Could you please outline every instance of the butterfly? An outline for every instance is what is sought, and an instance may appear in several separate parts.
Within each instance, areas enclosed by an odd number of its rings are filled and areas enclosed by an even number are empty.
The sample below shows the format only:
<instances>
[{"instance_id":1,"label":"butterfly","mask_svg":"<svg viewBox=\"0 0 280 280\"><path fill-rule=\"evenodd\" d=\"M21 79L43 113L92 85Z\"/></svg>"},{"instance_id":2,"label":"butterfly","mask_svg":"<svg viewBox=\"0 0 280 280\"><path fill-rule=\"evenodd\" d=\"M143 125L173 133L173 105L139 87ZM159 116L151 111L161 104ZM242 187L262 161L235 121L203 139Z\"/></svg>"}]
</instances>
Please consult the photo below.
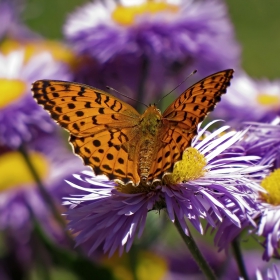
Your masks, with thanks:
<instances>
[{"instance_id":1,"label":"butterfly","mask_svg":"<svg viewBox=\"0 0 280 280\"><path fill-rule=\"evenodd\" d=\"M72 145L74 152L82 158L85 165L91 166L96 175L105 174L109 179L118 181L125 184L130 183L136 186L140 184L149 184L162 179L164 175L171 172L175 163L180 160L185 149L191 146L192 139L197 133L197 126L215 106L220 100L221 95L225 93L234 72L231 68L213 74L197 82L182 93L162 114L156 105L149 105L143 114L138 113L132 106L110 94L99 89L81 83L52 80L38 80L32 84L32 91L37 103L43 106L50 114L53 119L70 133L69 141Z\"/></svg>"}]
</instances>

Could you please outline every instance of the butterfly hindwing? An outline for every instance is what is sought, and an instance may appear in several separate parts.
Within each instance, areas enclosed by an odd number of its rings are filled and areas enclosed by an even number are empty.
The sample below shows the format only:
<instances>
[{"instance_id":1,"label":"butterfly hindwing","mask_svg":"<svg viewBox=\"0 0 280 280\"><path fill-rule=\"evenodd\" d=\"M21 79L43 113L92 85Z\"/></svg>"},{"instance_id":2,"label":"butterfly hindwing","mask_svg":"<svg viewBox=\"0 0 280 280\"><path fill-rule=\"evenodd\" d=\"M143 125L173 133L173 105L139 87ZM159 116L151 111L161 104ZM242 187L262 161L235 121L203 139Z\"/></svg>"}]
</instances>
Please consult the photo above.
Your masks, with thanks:
<instances>
[{"instance_id":1,"label":"butterfly hindwing","mask_svg":"<svg viewBox=\"0 0 280 280\"><path fill-rule=\"evenodd\" d=\"M78 154L83 160L86 165L90 165L93 169L96 175L105 174L111 179L121 179L124 183L140 181L135 163L136 161L135 154L131 153L130 148L130 143L135 141L137 133L136 129L131 133L129 134L131 138L127 137L125 130L110 129L97 134L85 137L77 137L73 135L70 135L70 141L76 154Z\"/></svg>"},{"instance_id":2,"label":"butterfly hindwing","mask_svg":"<svg viewBox=\"0 0 280 280\"><path fill-rule=\"evenodd\" d=\"M162 145L157 154L154 162L151 168L149 180L161 179L165 173L171 173L175 162L179 161L182 157L182 153L186 148L190 146L193 138L196 134L196 130L191 133L183 133L182 129L178 127L174 127L169 129L162 139Z\"/></svg>"}]
</instances>

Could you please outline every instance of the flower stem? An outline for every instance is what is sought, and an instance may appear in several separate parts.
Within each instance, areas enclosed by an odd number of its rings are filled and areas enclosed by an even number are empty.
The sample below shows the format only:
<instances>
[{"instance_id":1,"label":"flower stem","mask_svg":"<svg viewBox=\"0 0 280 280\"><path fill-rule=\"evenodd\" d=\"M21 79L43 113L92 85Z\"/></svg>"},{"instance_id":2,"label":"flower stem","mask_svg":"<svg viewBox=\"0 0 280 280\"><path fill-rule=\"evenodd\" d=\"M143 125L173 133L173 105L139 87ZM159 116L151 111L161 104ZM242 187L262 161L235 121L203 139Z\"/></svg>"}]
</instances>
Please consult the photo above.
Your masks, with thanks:
<instances>
[{"instance_id":1,"label":"flower stem","mask_svg":"<svg viewBox=\"0 0 280 280\"><path fill-rule=\"evenodd\" d=\"M144 100L145 94L144 89L145 91L145 85L148 75L149 62L147 57L144 55L143 54L141 69L141 73L138 90L137 96L137 100L141 102L145 101ZM137 109L139 112L139 106L141 106L140 103L137 103Z\"/></svg>"},{"instance_id":2,"label":"flower stem","mask_svg":"<svg viewBox=\"0 0 280 280\"><path fill-rule=\"evenodd\" d=\"M19 151L23 157L34 179L43 198L46 204L51 211L56 220L61 227L63 232L65 232L66 235L69 240L70 244L73 245L73 239L65 229L66 224L64 219L62 217L60 212L58 211L54 201L53 200L50 195L45 188L33 164L31 160L28 152L25 146L21 145L19 148Z\"/></svg>"},{"instance_id":3,"label":"flower stem","mask_svg":"<svg viewBox=\"0 0 280 280\"><path fill-rule=\"evenodd\" d=\"M234 256L239 269L239 271L244 280L249 280L249 278L246 269L243 259L238 238L235 238L232 242L232 244L231 244Z\"/></svg>"},{"instance_id":4,"label":"flower stem","mask_svg":"<svg viewBox=\"0 0 280 280\"><path fill-rule=\"evenodd\" d=\"M189 232L189 236L185 234L185 232L183 230L177 217L175 219L175 225L180 234L188 248L192 256L196 262L201 271L202 271L207 279L211 280L215 280L216 278L211 268L207 262L204 258L196 244L193 238Z\"/></svg>"},{"instance_id":5,"label":"flower stem","mask_svg":"<svg viewBox=\"0 0 280 280\"><path fill-rule=\"evenodd\" d=\"M138 278L136 270L137 269L138 253L139 253L138 246L133 244L128 254L129 258L129 264L131 271L132 275L132 279L134 280L138 280Z\"/></svg>"}]
</instances>

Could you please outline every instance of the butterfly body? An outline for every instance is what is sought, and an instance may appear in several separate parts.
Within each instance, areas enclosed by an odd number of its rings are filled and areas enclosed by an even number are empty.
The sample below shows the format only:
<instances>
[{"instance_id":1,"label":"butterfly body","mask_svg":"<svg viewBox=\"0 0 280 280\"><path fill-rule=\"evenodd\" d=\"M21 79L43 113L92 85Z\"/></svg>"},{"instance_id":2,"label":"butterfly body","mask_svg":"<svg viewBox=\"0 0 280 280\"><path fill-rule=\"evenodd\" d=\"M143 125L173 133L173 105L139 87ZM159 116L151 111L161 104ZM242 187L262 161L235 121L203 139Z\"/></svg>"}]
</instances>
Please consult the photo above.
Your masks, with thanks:
<instances>
[{"instance_id":1,"label":"butterfly body","mask_svg":"<svg viewBox=\"0 0 280 280\"><path fill-rule=\"evenodd\" d=\"M140 184L150 184L161 179L167 173L172 172L174 164L182 158L183 151L191 145L191 141L197 132L197 126L214 107L219 100L221 95L225 92L234 71L229 69L211 75L203 79L186 90L162 113L154 105L150 105L141 116L133 107L112 95L101 90L80 83L50 80L40 80L33 83L32 88L34 96L38 103L42 105L60 125L70 132L70 141L76 154L82 157L85 164L92 167L96 175L105 174L111 179L118 180L124 183L131 183L136 186Z\"/></svg>"},{"instance_id":2,"label":"butterfly body","mask_svg":"<svg viewBox=\"0 0 280 280\"><path fill-rule=\"evenodd\" d=\"M163 133L168 129L164 125L163 118L161 112L154 105L150 105L141 117L140 121L141 133L140 141L138 141L139 145L138 149L139 153L137 153L138 158L137 163L138 161L138 171L140 178L141 183L146 183L147 180L150 174L150 170L158 150L162 145L162 143L157 141L157 139L162 139Z\"/></svg>"}]
</instances>

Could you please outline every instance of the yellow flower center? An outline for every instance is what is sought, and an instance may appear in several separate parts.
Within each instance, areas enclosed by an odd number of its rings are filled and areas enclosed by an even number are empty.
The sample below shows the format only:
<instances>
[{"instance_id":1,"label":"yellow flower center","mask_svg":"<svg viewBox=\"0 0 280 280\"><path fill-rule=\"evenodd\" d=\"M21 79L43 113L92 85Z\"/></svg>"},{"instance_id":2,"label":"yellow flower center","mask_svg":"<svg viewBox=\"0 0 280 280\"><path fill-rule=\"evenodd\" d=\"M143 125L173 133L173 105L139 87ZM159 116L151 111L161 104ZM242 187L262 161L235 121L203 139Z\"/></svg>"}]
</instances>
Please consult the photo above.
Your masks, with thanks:
<instances>
[{"instance_id":1,"label":"yellow flower center","mask_svg":"<svg viewBox=\"0 0 280 280\"><path fill-rule=\"evenodd\" d=\"M51 53L51 54L55 60L64 62L72 66L72 65L76 63L74 53L62 43L56 41L46 40L40 40L24 43L13 40L7 40L2 43L0 50L5 54L9 54L8 53L15 50L24 48L25 52L24 56L24 61L26 62L32 57L35 55L45 51Z\"/></svg>"},{"instance_id":2,"label":"yellow flower center","mask_svg":"<svg viewBox=\"0 0 280 280\"><path fill-rule=\"evenodd\" d=\"M27 85L23 81L14 79L6 79L0 78L0 109L3 108L21 97L25 93L27 89Z\"/></svg>"},{"instance_id":3,"label":"yellow flower center","mask_svg":"<svg viewBox=\"0 0 280 280\"><path fill-rule=\"evenodd\" d=\"M156 2L152 1L147 2L140 5L128 6L119 6L113 11L112 16L113 20L114 20L120 24L125 25L130 25L134 23L136 18L141 15L146 14L150 15L151 16L158 13L162 12L166 12L175 13L179 10L178 6L169 4L165 2L160 1Z\"/></svg>"},{"instance_id":4,"label":"yellow flower center","mask_svg":"<svg viewBox=\"0 0 280 280\"><path fill-rule=\"evenodd\" d=\"M267 177L262 180L261 185L267 192L268 193L261 193L260 195L263 200L268 203L272 205L280 205L280 168L278 169L277 169L273 172L270 173Z\"/></svg>"},{"instance_id":5,"label":"yellow flower center","mask_svg":"<svg viewBox=\"0 0 280 280\"><path fill-rule=\"evenodd\" d=\"M203 176L206 172L205 167L207 163L205 157L201 154L196 149L191 147L192 148L189 148L184 151L182 160L176 163L174 167L173 173L168 175L164 176L163 180L163 184L174 184L186 181L194 180Z\"/></svg>"},{"instance_id":6,"label":"yellow flower center","mask_svg":"<svg viewBox=\"0 0 280 280\"><path fill-rule=\"evenodd\" d=\"M257 102L262 105L264 106L279 107L280 103L280 99L279 96L274 95L270 95L263 93L264 94L259 94L257 97Z\"/></svg>"},{"instance_id":7,"label":"yellow flower center","mask_svg":"<svg viewBox=\"0 0 280 280\"><path fill-rule=\"evenodd\" d=\"M15 188L20 187L26 186L30 186L34 185L34 180L32 175L24 160L23 156L18 152L9 152L0 156L0 191L4 191ZM43 179L47 177L49 166L46 158L41 154L37 152L31 152L30 155L31 160L39 176Z\"/></svg>"}]
</instances>

